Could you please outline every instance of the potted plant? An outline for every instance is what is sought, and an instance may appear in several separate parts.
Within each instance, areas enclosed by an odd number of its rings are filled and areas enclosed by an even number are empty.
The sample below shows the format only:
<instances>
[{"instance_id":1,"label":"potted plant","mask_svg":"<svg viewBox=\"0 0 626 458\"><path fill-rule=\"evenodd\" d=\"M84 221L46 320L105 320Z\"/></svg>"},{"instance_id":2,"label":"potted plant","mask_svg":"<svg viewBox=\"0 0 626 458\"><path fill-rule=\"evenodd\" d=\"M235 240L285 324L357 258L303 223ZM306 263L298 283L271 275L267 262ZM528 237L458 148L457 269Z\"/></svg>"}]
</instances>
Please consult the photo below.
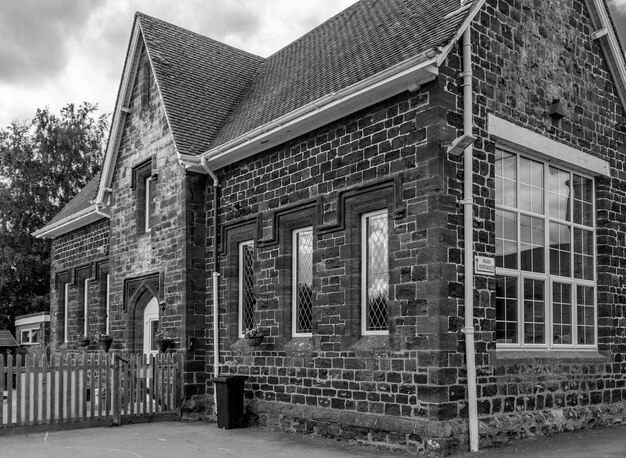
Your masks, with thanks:
<instances>
[{"instance_id":1,"label":"potted plant","mask_svg":"<svg viewBox=\"0 0 626 458\"><path fill-rule=\"evenodd\" d=\"M159 350L163 353L169 348L173 341L173 339L169 333L164 330L160 329L155 333L154 338L155 342L159 348Z\"/></svg>"},{"instance_id":2,"label":"potted plant","mask_svg":"<svg viewBox=\"0 0 626 458\"><path fill-rule=\"evenodd\" d=\"M99 333L96 337L101 349L107 354L112 344L113 340L109 335L103 333Z\"/></svg>"},{"instance_id":3,"label":"potted plant","mask_svg":"<svg viewBox=\"0 0 626 458\"><path fill-rule=\"evenodd\" d=\"M79 336L77 339L77 345L80 347L86 347L89 345L90 341L89 337L82 335L84 336Z\"/></svg>"},{"instance_id":4,"label":"potted plant","mask_svg":"<svg viewBox=\"0 0 626 458\"><path fill-rule=\"evenodd\" d=\"M262 343L265 334L263 329L259 328L257 325L251 328L247 328L244 332L244 336L249 346L254 347L258 346Z\"/></svg>"}]
</instances>

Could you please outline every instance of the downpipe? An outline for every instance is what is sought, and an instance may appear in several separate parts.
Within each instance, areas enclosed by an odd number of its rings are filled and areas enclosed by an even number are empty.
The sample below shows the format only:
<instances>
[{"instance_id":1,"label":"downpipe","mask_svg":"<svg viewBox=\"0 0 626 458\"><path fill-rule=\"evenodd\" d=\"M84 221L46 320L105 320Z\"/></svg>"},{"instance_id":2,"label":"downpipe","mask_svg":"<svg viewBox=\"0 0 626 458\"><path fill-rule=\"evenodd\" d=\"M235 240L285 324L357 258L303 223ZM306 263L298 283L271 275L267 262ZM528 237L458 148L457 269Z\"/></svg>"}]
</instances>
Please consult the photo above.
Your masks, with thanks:
<instances>
[{"instance_id":1,"label":"downpipe","mask_svg":"<svg viewBox=\"0 0 626 458\"><path fill-rule=\"evenodd\" d=\"M206 158L203 155L200 162L202 167L213 180L214 193L213 212L213 227L214 231L213 262L212 285L213 291L213 352L214 356L213 369L213 373L214 377L218 377L220 372L219 365L219 303L218 298L219 276L217 246L218 222L219 191L220 187L219 180L215 174L208 166L206 162ZM213 383L214 393L214 414L217 415L217 403L216 382Z\"/></svg>"},{"instance_id":2,"label":"downpipe","mask_svg":"<svg viewBox=\"0 0 626 458\"><path fill-rule=\"evenodd\" d=\"M475 349L474 326L473 322L474 308L473 300L474 296L473 245L473 146L471 143L464 151L464 198L462 202L464 206L464 272L465 280L464 289L465 319L463 331L465 335L468 396L469 430L470 452L478 452L478 427ZM473 132L472 95L472 56L470 30L469 25L463 33L463 101L464 134L471 136Z\"/></svg>"}]
</instances>

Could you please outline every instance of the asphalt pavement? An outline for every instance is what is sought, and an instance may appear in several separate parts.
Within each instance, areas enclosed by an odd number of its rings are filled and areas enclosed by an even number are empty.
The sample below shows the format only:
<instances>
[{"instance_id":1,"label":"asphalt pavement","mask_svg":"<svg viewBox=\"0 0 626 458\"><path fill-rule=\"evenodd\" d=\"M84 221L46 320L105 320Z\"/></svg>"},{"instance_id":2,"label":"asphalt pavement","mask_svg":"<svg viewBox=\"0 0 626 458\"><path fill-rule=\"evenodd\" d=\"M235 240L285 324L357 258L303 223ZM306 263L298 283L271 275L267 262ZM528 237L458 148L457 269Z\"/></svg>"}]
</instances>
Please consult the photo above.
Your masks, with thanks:
<instances>
[{"instance_id":1,"label":"asphalt pavement","mask_svg":"<svg viewBox=\"0 0 626 458\"><path fill-rule=\"evenodd\" d=\"M275 432L259 428L249 428L225 430L218 429L216 423L203 423L162 422L126 425L119 427L105 427L0 436L0 458L64 458L68 457L107 458L157 458L228 457L270 457L274 458L315 457L399 457L407 455L354 444L316 437ZM626 457L626 425L584 430L513 442L502 448L480 450L475 453L461 453L453 458L481 457L548 457L552 458L605 457Z\"/></svg>"}]
</instances>

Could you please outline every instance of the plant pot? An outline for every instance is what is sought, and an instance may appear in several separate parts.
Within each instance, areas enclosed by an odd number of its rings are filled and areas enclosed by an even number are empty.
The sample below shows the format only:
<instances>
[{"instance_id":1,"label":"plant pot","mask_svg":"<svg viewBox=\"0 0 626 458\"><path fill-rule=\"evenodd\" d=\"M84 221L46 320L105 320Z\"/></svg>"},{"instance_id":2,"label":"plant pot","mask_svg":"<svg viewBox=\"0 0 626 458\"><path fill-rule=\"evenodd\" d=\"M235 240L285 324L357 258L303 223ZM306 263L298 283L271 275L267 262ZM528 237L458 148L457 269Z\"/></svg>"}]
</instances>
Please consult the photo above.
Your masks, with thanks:
<instances>
[{"instance_id":1,"label":"plant pot","mask_svg":"<svg viewBox=\"0 0 626 458\"><path fill-rule=\"evenodd\" d=\"M82 338L77 341L78 346L82 347L86 347L89 345L90 341L90 339L86 338Z\"/></svg>"},{"instance_id":2,"label":"plant pot","mask_svg":"<svg viewBox=\"0 0 626 458\"><path fill-rule=\"evenodd\" d=\"M112 344L113 340L111 337L107 337L109 338L100 339L99 342L100 348L107 354Z\"/></svg>"},{"instance_id":3,"label":"plant pot","mask_svg":"<svg viewBox=\"0 0 626 458\"><path fill-rule=\"evenodd\" d=\"M162 339L155 339L155 341L161 353L165 353L172 343L172 340L168 338L164 338Z\"/></svg>"},{"instance_id":4,"label":"plant pot","mask_svg":"<svg viewBox=\"0 0 626 458\"><path fill-rule=\"evenodd\" d=\"M264 336L257 336L255 337L246 337L247 344L252 347L256 347L260 345L262 342L264 338Z\"/></svg>"}]
</instances>

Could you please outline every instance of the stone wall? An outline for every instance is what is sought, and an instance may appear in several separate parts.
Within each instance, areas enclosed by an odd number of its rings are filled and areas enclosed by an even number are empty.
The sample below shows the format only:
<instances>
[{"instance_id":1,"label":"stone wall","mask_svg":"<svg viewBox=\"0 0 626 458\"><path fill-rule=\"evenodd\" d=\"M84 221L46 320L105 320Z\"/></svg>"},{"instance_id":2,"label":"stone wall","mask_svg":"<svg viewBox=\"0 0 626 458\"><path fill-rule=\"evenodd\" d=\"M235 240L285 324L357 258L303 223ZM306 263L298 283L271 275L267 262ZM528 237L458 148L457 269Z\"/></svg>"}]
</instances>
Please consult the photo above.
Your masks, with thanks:
<instances>
[{"instance_id":1,"label":"stone wall","mask_svg":"<svg viewBox=\"0 0 626 458\"><path fill-rule=\"evenodd\" d=\"M490 113L551 139L608 161L611 167L611 177L596 177L596 211L598 352L551 351L547 352L497 352L495 340L495 286L491 279L477 278L475 323L477 328L479 414L481 418L481 436L486 443L505 441L512 437L523 437L624 420L623 398L626 394L624 355L624 275L625 219L621 210L626 202L624 190L624 137L626 117L598 41L588 38L593 30L584 0L566 0L523 2L500 0L488 0L472 27L474 83L475 145L474 178L475 198L480 196L474 209L475 251L491 256L494 252L494 154L496 139L488 135L486 117ZM554 99L561 99L566 116L558 122L548 116L548 108ZM459 50L449 58L449 64L460 69ZM450 87L460 87L459 73L449 75ZM450 221L462 235L462 228L457 215L450 215ZM459 416L466 416L465 403L459 403ZM463 303L459 300L458 316L463 316ZM462 110L462 100L458 98L458 111Z\"/></svg>"},{"instance_id":2,"label":"stone wall","mask_svg":"<svg viewBox=\"0 0 626 458\"><path fill-rule=\"evenodd\" d=\"M54 348L61 349L73 348L78 337L83 334L83 306L79 297L83 285L79 283L81 279L90 278L89 304L91 327L89 333L104 332L106 305L104 295L106 288L103 283L103 275L108 267L109 222L106 218L89 225L59 237L52 242L51 268L51 318L50 323L51 343ZM64 329L64 286L67 282L69 286L69 332L67 338L69 345L64 345L65 340Z\"/></svg>"},{"instance_id":3,"label":"stone wall","mask_svg":"<svg viewBox=\"0 0 626 458\"><path fill-rule=\"evenodd\" d=\"M459 43L439 70L439 78L416 93L406 93L220 171L223 192L220 204L221 342L223 372L250 376L246 385L251 413L263 424L290 430L374 440L349 428L375 421L379 431L394 431L395 422L408 420L417 436L390 441L412 450L427 450L428 439L439 441L448 452L466 442L467 401L463 328L463 263L462 158L445 155L445 146L462 133L462 51ZM495 252L495 140L487 131L488 113L610 162L612 177L596 179L597 231L598 352L496 353L495 334L495 282L492 277L476 276L474 296L479 407L482 441L494 444L513 437L622 420L623 416L624 373L624 270L623 163L624 113L598 43L588 39L592 29L583 1L526 2L489 0L472 25L474 109L474 253L492 257ZM354 215L367 210L371 205L390 209L390 336L364 337L359 334L359 242ZM290 337L290 246L285 234L299 225L314 226L314 326L312 339ZM262 347L251 351L237 335L237 241L255 240L255 290L263 300L255 314L259 323L269 330ZM547 109L556 97L565 103L566 117L558 123L548 116ZM423 418L443 427L435 431L419 428Z\"/></svg>"},{"instance_id":4,"label":"stone wall","mask_svg":"<svg viewBox=\"0 0 626 458\"><path fill-rule=\"evenodd\" d=\"M456 402L464 397L464 386L458 383L462 375L462 355L448 360L457 347L457 332L448 330L449 316L456 314L456 300L448 298L449 279L455 277L455 267L447 262L449 244L456 244L457 232L446 227L447 214L456 208L456 199L444 192L444 150L454 138L454 130L447 121L447 114L457 101L437 81L424 86L418 92L405 93L286 144L220 171L222 190L220 222L220 297L222 372L248 375L247 392L251 399L250 408L267 425L277 416L269 413L270 406L292 406L289 427L311 429L300 425L310 411L322 416L333 411L333 419L319 422L319 428L353 428L360 424L376 423L374 436L360 439L383 443L400 422L411 428L410 449L426 449L427 430L447 444L459 444L442 422L441 431L432 425L457 417ZM360 332L361 213L386 208L389 216L390 325L389 336L362 336ZM313 254L313 338L291 336L291 230L311 225L314 233ZM254 317L269 334L259 349L251 350L237 334L238 283L237 243L252 238L255 242L255 291L261 299Z\"/></svg>"}]
</instances>

